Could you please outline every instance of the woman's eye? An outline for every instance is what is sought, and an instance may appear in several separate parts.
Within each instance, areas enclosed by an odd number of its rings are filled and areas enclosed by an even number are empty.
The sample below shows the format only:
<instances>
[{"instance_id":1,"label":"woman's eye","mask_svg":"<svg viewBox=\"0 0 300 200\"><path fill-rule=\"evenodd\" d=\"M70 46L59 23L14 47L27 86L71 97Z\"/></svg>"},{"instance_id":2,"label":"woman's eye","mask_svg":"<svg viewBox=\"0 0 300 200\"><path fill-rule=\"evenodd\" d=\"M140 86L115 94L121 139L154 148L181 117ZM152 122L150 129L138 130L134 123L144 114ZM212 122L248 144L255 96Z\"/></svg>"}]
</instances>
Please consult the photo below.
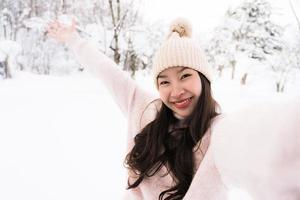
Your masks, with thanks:
<instances>
[{"instance_id":1,"label":"woman's eye","mask_svg":"<svg viewBox=\"0 0 300 200\"><path fill-rule=\"evenodd\" d=\"M185 74L180 78L183 79L187 77L191 76L191 74Z\"/></svg>"},{"instance_id":2,"label":"woman's eye","mask_svg":"<svg viewBox=\"0 0 300 200\"><path fill-rule=\"evenodd\" d=\"M168 83L167 81L164 81L160 82L160 85L164 85Z\"/></svg>"}]
</instances>

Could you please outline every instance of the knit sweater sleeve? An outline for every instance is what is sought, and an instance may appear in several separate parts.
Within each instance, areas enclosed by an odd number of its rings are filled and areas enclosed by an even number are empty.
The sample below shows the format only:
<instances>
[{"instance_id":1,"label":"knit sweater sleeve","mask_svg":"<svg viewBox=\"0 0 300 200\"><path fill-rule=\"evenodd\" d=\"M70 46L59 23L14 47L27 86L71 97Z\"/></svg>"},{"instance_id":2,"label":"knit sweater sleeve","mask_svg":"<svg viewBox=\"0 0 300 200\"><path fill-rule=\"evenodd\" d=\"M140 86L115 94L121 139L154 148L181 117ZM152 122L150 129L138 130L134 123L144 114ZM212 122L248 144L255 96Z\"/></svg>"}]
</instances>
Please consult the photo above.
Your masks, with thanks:
<instances>
[{"instance_id":1,"label":"knit sweater sleeve","mask_svg":"<svg viewBox=\"0 0 300 200\"><path fill-rule=\"evenodd\" d=\"M300 138L300 97L295 97L281 101L273 101L257 103L228 114L215 125L211 146L214 157L216 167L220 173L223 181L228 187L237 187L247 191L255 200L261 200L270 199L274 200L293 199L300 199Z\"/></svg>"},{"instance_id":2,"label":"knit sweater sleeve","mask_svg":"<svg viewBox=\"0 0 300 200\"><path fill-rule=\"evenodd\" d=\"M138 109L141 108L149 102L154 98L152 94L144 90L137 85L134 80L118 67L116 63L101 52L98 49L93 43L86 40L80 37L78 33L74 33L66 42L66 44L73 53L78 62L90 73L94 76L100 79L112 95L115 101L118 105L126 118L132 112L137 112Z\"/></svg>"}]
</instances>

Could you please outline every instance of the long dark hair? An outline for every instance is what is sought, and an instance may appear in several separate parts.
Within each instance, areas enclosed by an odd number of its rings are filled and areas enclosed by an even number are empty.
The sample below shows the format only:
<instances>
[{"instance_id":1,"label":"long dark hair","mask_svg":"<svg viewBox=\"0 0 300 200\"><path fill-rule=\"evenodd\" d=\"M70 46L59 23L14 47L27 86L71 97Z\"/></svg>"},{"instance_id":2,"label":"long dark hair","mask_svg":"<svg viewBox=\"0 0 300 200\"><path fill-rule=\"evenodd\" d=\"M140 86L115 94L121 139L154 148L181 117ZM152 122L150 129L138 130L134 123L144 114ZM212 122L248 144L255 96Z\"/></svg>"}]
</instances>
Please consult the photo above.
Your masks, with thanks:
<instances>
[{"instance_id":1,"label":"long dark hair","mask_svg":"<svg viewBox=\"0 0 300 200\"><path fill-rule=\"evenodd\" d=\"M125 164L127 168L137 175L137 179L132 183L128 180L128 189L136 188L143 180L154 175L164 166L166 167L168 171L165 175L170 174L175 182L174 186L160 193L159 200L175 200L182 199L186 193L192 181L194 174L194 164L193 149L198 144L200 145L201 140L211 124L212 119L218 115L217 110L218 103L212 98L210 83L205 76L199 73L202 85L202 92L194 110L188 118L184 119L184 124L187 126L176 128L170 131L170 127L179 121L174 116L171 109L163 104L155 119L144 127L140 133L135 136L134 141L134 145L132 149L127 155L125 160Z\"/></svg>"}]
</instances>

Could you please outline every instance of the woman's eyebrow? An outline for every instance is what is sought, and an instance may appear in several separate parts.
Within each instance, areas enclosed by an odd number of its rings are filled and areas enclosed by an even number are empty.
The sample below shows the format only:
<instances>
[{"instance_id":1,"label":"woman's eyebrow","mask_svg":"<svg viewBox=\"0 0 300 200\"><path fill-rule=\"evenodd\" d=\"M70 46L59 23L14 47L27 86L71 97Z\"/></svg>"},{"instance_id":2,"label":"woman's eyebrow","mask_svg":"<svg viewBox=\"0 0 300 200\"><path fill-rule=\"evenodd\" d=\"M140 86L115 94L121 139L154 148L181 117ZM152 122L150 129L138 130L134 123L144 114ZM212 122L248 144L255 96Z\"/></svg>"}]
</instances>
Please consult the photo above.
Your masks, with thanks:
<instances>
[{"instance_id":1,"label":"woman's eyebrow","mask_svg":"<svg viewBox=\"0 0 300 200\"><path fill-rule=\"evenodd\" d=\"M187 67L184 67L177 72L177 73L181 73L183 71L190 68Z\"/></svg>"},{"instance_id":2,"label":"woman's eyebrow","mask_svg":"<svg viewBox=\"0 0 300 200\"><path fill-rule=\"evenodd\" d=\"M189 69L189 67L185 67L181 68L181 69L177 71L178 74L187 69ZM158 74L157 79L160 78L166 78L169 76L163 75L159 75Z\"/></svg>"},{"instance_id":3,"label":"woman's eyebrow","mask_svg":"<svg viewBox=\"0 0 300 200\"><path fill-rule=\"evenodd\" d=\"M159 75L158 74L157 79L162 78L167 78L167 76L165 75Z\"/></svg>"}]
</instances>

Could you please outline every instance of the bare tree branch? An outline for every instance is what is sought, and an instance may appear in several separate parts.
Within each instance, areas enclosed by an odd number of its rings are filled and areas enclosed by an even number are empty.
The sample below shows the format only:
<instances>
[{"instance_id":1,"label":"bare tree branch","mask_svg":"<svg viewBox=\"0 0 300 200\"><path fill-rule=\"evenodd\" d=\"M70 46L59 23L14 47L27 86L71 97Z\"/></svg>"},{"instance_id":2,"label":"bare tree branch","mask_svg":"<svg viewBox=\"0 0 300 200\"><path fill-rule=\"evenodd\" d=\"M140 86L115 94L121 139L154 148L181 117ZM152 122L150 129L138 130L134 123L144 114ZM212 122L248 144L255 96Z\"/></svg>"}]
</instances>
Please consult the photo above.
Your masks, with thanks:
<instances>
[{"instance_id":1,"label":"bare tree branch","mask_svg":"<svg viewBox=\"0 0 300 200\"><path fill-rule=\"evenodd\" d=\"M298 25L299 31L300 29L300 22L299 18L296 13L294 6L292 3L292 0L289 0L289 3L293 13L296 19Z\"/></svg>"},{"instance_id":2,"label":"bare tree branch","mask_svg":"<svg viewBox=\"0 0 300 200\"><path fill-rule=\"evenodd\" d=\"M115 16L114 12L112 0L108 0L109 2L109 3L111 14L113 25L115 28L116 24Z\"/></svg>"},{"instance_id":3,"label":"bare tree branch","mask_svg":"<svg viewBox=\"0 0 300 200\"><path fill-rule=\"evenodd\" d=\"M120 0L117 0L117 20L120 21L121 11L121 7Z\"/></svg>"}]
</instances>

